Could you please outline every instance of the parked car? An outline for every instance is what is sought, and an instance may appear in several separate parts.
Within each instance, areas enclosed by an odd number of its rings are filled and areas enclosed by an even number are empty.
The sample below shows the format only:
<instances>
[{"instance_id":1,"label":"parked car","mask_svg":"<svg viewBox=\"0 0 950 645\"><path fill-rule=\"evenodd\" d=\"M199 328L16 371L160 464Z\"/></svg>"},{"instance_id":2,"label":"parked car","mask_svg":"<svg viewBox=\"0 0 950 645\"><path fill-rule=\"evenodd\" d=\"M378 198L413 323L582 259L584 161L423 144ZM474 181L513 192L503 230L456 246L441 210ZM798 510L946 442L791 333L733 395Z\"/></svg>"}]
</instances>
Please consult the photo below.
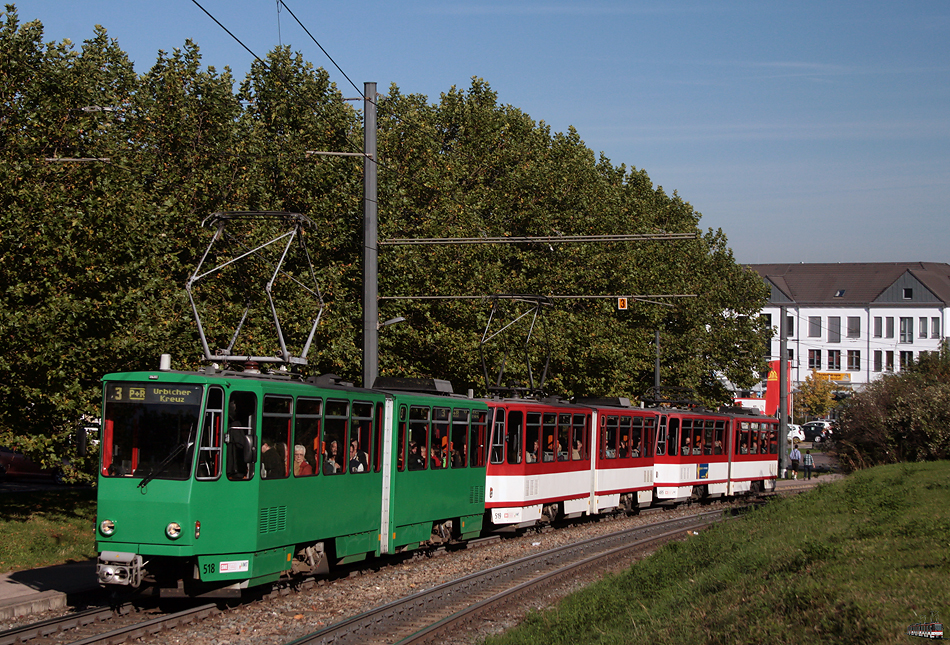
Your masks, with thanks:
<instances>
[{"instance_id":1,"label":"parked car","mask_svg":"<svg viewBox=\"0 0 950 645\"><path fill-rule=\"evenodd\" d=\"M31 460L21 453L0 445L0 479L17 477L34 478L47 478L61 481L61 472L56 469L46 469Z\"/></svg>"},{"instance_id":2,"label":"parked car","mask_svg":"<svg viewBox=\"0 0 950 645\"><path fill-rule=\"evenodd\" d=\"M804 440L815 443L819 443L823 441L827 441L830 437L832 432L832 422L824 420L807 422L802 427L804 434Z\"/></svg>"},{"instance_id":3,"label":"parked car","mask_svg":"<svg viewBox=\"0 0 950 645\"><path fill-rule=\"evenodd\" d=\"M787 441L791 442L791 443L804 441L804 433L800 426L795 424L787 424L788 432L787 437Z\"/></svg>"}]
</instances>

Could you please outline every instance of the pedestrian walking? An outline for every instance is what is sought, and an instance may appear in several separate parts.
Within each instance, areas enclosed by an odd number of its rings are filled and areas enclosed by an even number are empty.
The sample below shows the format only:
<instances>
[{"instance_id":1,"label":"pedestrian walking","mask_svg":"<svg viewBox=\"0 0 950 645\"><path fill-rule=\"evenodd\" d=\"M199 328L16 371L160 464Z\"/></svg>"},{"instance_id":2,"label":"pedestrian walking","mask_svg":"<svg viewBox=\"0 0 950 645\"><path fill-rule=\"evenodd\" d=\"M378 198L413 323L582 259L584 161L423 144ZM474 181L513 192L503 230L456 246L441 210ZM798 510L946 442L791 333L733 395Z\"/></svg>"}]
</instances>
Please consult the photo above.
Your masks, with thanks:
<instances>
[{"instance_id":1,"label":"pedestrian walking","mask_svg":"<svg viewBox=\"0 0 950 645\"><path fill-rule=\"evenodd\" d=\"M795 446L789 456L790 457L793 475L792 479L797 479L797 472L801 458L801 454L797 446Z\"/></svg>"},{"instance_id":2,"label":"pedestrian walking","mask_svg":"<svg viewBox=\"0 0 950 645\"><path fill-rule=\"evenodd\" d=\"M810 453L810 449L807 449L805 454L803 463L804 469L804 477L807 481L811 479L812 470L814 465L814 458Z\"/></svg>"}]
</instances>

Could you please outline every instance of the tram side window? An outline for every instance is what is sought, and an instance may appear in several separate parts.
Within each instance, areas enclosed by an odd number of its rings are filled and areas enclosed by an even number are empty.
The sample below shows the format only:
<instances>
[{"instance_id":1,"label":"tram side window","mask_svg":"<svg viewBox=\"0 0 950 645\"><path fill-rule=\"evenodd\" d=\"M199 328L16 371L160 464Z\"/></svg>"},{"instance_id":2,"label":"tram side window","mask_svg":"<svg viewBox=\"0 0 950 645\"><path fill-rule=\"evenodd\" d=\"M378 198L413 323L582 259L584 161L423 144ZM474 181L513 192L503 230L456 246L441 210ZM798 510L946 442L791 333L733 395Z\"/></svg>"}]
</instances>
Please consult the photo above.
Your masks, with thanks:
<instances>
[{"instance_id":1,"label":"tram side window","mask_svg":"<svg viewBox=\"0 0 950 645\"><path fill-rule=\"evenodd\" d=\"M375 432L372 445L373 465L373 471L379 473L381 469L382 456L384 451L383 446L383 427L384 423L383 404L377 402L376 410Z\"/></svg>"},{"instance_id":2,"label":"tram side window","mask_svg":"<svg viewBox=\"0 0 950 645\"><path fill-rule=\"evenodd\" d=\"M643 444L644 450L641 454L641 456L651 458L653 457L653 448L654 444L653 440L656 433L656 427L657 421L656 417L649 417L645 419L644 426Z\"/></svg>"},{"instance_id":3,"label":"tram side window","mask_svg":"<svg viewBox=\"0 0 950 645\"><path fill-rule=\"evenodd\" d=\"M669 419L668 430L668 447L670 456L674 456L678 455L680 420L677 416Z\"/></svg>"},{"instance_id":4,"label":"tram side window","mask_svg":"<svg viewBox=\"0 0 950 645\"><path fill-rule=\"evenodd\" d=\"M523 427L523 413L519 411L511 411L508 416L506 443L507 443L507 459L509 464L520 464L522 460L522 447L521 442Z\"/></svg>"},{"instance_id":5,"label":"tram side window","mask_svg":"<svg viewBox=\"0 0 950 645\"><path fill-rule=\"evenodd\" d=\"M262 424L261 463L261 478L266 479L279 479L288 477L291 459L289 450L291 433L292 417L292 398L280 396L268 395L264 397Z\"/></svg>"},{"instance_id":6,"label":"tram side window","mask_svg":"<svg viewBox=\"0 0 950 645\"><path fill-rule=\"evenodd\" d=\"M695 456L702 455L704 451L703 430L704 424L703 420L697 419L693 421L693 429L692 454Z\"/></svg>"},{"instance_id":7,"label":"tram side window","mask_svg":"<svg viewBox=\"0 0 950 645\"><path fill-rule=\"evenodd\" d=\"M643 456L643 425L644 419L641 417L632 417L630 420L631 427L630 432L630 445L631 449L630 456L636 458Z\"/></svg>"},{"instance_id":8,"label":"tram side window","mask_svg":"<svg viewBox=\"0 0 950 645\"><path fill-rule=\"evenodd\" d=\"M588 423L588 416L581 414L573 414L571 451L572 459L577 460L587 459L589 454L587 449Z\"/></svg>"},{"instance_id":9,"label":"tram side window","mask_svg":"<svg viewBox=\"0 0 950 645\"><path fill-rule=\"evenodd\" d=\"M613 415L609 416L604 415L601 419L601 458L612 459L616 458L618 417Z\"/></svg>"},{"instance_id":10,"label":"tram side window","mask_svg":"<svg viewBox=\"0 0 950 645\"><path fill-rule=\"evenodd\" d=\"M349 422L349 401L328 399L325 405L324 428L324 439L321 447L322 473L326 475L336 475L343 474L346 470L347 426Z\"/></svg>"},{"instance_id":11,"label":"tram side window","mask_svg":"<svg viewBox=\"0 0 950 645\"><path fill-rule=\"evenodd\" d=\"M704 423L704 432L703 455L713 455L714 430L715 420L707 419Z\"/></svg>"},{"instance_id":12,"label":"tram side window","mask_svg":"<svg viewBox=\"0 0 950 645\"><path fill-rule=\"evenodd\" d=\"M430 464L433 469L444 468L448 467L449 453L449 432L451 417L451 410L448 408L433 408L433 418L431 444Z\"/></svg>"},{"instance_id":13,"label":"tram side window","mask_svg":"<svg viewBox=\"0 0 950 645\"><path fill-rule=\"evenodd\" d=\"M769 454L778 454L778 448L777 431L773 429L769 431Z\"/></svg>"},{"instance_id":14,"label":"tram side window","mask_svg":"<svg viewBox=\"0 0 950 645\"><path fill-rule=\"evenodd\" d=\"M483 467L485 463L484 457L485 455L487 411L483 410L475 410L472 415L472 421L470 434L469 463L470 467Z\"/></svg>"},{"instance_id":15,"label":"tram side window","mask_svg":"<svg viewBox=\"0 0 950 645\"><path fill-rule=\"evenodd\" d=\"M715 421L714 430L714 436L713 451L715 455L719 455L724 454L725 428L725 421L719 420L721 421Z\"/></svg>"},{"instance_id":16,"label":"tram side window","mask_svg":"<svg viewBox=\"0 0 950 645\"><path fill-rule=\"evenodd\" d=\"M557 457L559 461L567 461L571 458L570 454L571 446L570 438L571 430L571 414L559 414L558 419L558 455Z\"/></svg>"},{"instance_id":17,"label":"tram side window","mask_svg":"<svg viewBox=\"0 0 950 645\"><path fill-rule=\"evenodd\" d=\"M681 455L686 456L691 455L692 451L691 437L692 437L692 419L683 419L681 422L681 436L682 442L681 451Z\"/></svg>"},{"instance_id":18,"label":"tram side window","mask_svg":"<svg viewBox=\"0 0 950 645\"><path fill-rule=\"evenodd\" d=\"M347 462L349 473L368 473L370 460L367 452L370 448L373 423L373 404L369 402L353 402L351 408L350 434L348 443Z\"/></svg>"},{"instance_id":19,"label":"tram side window","mask_svg":"<svg viewBox=\"0 0 950 645\"><path fill-rule=\"evenodd\" d=\"M407 430L406 426L407 420L407 406L400 406L399 413L399 419L397 433L397 448L398 452L397 461L397 470L401 472L405 470L406 466L406 440Z\"/></svg>"},{"instance_id":20,"label":"tram side window","mask_svg":"<svg viewBox=\"0 0 950 645\"><path fill-rule=\"evenodd\" d=\"M227 456L227 475L229 480L249 480L253 478L256 459L255 425L257 400L255 394L250 392L232 392L229 397L227 421L228 425L227 441L228 445Z\"/></svg>"},{"instance_id":21,"label":"tram side window","mask_svg":"<svg viewBox=\"0 0 950 645\"><path fill-rule=\"evenodd\" d=\"M409 449L408 466L409 470L424 470L429 460L429 448L428 443L430 419L430 408L423 406L411 406L409 410Z\"/></svg>"},{"instance_id":22,"label":"tram side window","mask_svg":"<svg viewBox=\"0 0 950 645\"><path fill-rule=\"evenodd\" d=\"M541 414L536 412L528 412L526 415L526 427L525 444L527 452L526 455L526 463L534 463L540 461L541 445Z\"/></svg>"},{"instance_id":23,"label":"tram side window","mask_svg":"<svg viewBox=\"0 0 950 645\"><path fill-rule=\"evenodd\" d=\"M320 432L322 417L322 399L299 397L296 403L296 408L294 438L294 451L293 472L296 477L315 476L319 471L317 455L321 454L321 437Z\"/></svg>"},{"instance_id":24,"label":"tram side window","mask_svg":"<svg viewBox=\"0 0 950 645\"><path fill-rule=\"evenodd\" d=\"M656 456L666 456L667 432L667 421L665 417L662 417L660 421L656 437L656 450L655 452Z\"/></svg>"},{"instance_id":25,"label":"tram side window","mask_svg":"<svg viewBox=\"0 0 950 645\"><path fill-rule=\"evenodd\" d=\"M736 454L748 454L749 450L748 446L749 440L749 422L740 422L736 446Z\"/></svg>"},{"instance_id":26,"label":"tram side window","mask_svg":"<svg viewBox=\"0 0 950 645\"><path fill-rule=\"evenodd\" d=\"M198 461L196 478L200 480L212 480L220 477L222 452L222 428L224 409L224 394L222 388L216 386L209 388L205 412L204 424L199 445Z\"/></svg>"},{"instance_id":27,"label":"tram side window","mask_svg":"<svg viewBox=\"0 0 950 645\"><path fill-rule=\"evenodd\" d=\"M553 462L558 448L556 443L557 421L557 415L554 413L544 413L542 417L542 462Z\"/></svg>"},{"instance_id":28,"label":"tram side window","mask_svg":"<svg viewBox=\"0 0 950 645\"><path fill-rule=\"evenodd\" d=\"M497 407L494 411L494 417L491 441L490 456L490 463L497 464L503 463L504 459L505 431L505 410Z\"/></svg>"},{"instance_id":29,"label":"tram side window","mask_svg":"<svg viewBox=\"0 0 950 645\"><path fill-rule=\"evenodd\" d=\"M451 439L449 445L449 459L452 468L462 468L466 466L467 460L467 451L470 416L470 410L463 408L454 408L452 415L452 422Z\"/></svg>"},{"instance_id":30,"label":"tram side window","mask_svg":"<svg viewBox=\"0 0 950 645\"><path fill-rule=\"evenodd\" d=\"M759 432L759 423L749 423L750 428L749 439L749 454L758 454Z\"/></svg>"},{"instance_id":31,"label":"tram side window","mask_svg":"<svg viewBox=\"0 0 950 645\"><path fill-rule=\"evenodd\" d=\"M631 451L631 418L628 416L623 416L619 418L619 429L618 458L629 458Z\"/></svg>"}]
</instances>

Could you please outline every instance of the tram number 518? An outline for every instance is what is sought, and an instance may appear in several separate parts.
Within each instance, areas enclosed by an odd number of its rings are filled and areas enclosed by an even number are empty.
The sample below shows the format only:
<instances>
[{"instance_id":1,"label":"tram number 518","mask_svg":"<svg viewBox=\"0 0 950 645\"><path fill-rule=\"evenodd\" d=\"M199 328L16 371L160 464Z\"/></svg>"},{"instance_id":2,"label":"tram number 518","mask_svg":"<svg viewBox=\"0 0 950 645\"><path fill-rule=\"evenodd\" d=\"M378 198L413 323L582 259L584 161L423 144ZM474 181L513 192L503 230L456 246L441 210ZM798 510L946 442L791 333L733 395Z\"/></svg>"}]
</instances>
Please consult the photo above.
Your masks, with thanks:
<instances>
[{"instance_id":1,"label":"tram number 518","mask_svg":"<svg viewBox=\"0 0 950 645\"><path fill-rule=\"evenodd\" d=\"M216 567L215 563L206 563L202 565L202 575L207 575L216 573Z\"/></svg>"}]
</instances>

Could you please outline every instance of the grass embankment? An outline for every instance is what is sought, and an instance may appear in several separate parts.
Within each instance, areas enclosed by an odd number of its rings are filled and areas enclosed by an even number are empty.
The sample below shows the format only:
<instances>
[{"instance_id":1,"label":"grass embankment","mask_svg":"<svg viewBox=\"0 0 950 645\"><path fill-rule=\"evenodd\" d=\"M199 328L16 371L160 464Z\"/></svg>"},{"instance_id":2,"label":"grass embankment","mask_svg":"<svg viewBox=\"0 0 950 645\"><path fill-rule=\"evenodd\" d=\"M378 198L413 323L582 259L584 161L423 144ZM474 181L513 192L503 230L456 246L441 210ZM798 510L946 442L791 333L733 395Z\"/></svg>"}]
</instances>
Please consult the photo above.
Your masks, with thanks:
<instances>
[{"instance_id":1,"label":"grass embankment","mask_svg":"<svg viewBox=\"0 0 950 645\"><path fill-rule=\"evenodd\" d=\"M905 631L908 624L927 620L932 610L944 621L950 620L950 462L875 467L793 498L779 500L743 518L714 527L681 543L668 544L653 556L570 597L554 608L530 614L520 627L487 641L499 645L550 643L720 643L724 644L907 643Z\"/></svg>"},{"instance_id":2,"label":"grass embankment","mask_svg":"<svg viewBox=\"0 0 950 645\"><path fill-rule=\"evenodd\" d=\"M74 489L31 492L4 493L0 511L0 573L27 569L73 561L81 561L96 556L94 531L96 515L96 491L92 489Z\"/></svg>"}]
</instances>

